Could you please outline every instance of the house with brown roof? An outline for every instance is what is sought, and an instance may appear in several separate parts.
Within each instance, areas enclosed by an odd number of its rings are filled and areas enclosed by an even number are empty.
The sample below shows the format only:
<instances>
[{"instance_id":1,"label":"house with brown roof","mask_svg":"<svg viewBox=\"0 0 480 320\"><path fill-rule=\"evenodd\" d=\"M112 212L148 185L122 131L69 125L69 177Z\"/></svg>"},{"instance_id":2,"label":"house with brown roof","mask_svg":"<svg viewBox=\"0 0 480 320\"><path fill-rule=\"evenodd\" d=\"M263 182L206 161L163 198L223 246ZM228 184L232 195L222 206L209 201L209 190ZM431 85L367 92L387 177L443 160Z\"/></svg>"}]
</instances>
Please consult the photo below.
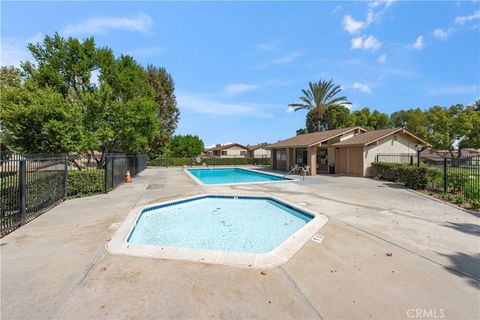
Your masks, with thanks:
<instances>
[{"instance_id":1,"label":"house with brown roof","mask_svg":"<svg viewBox=\"0 0 480 320\"><path fill-rule=\"evenodd\" d=\"M224 144L226 145L217 144L215 147L211 148L205 150L205 154L210 156L223 158L244 157L244 158L248 157L249 148L240 144L236 143L233 143L229 144Z\"/></svg>"},{"instance_id":2,"label":"house with brown roof","mask_svg":"<svg viewBox=\"0 0 480 320\"><path fill-rule=\"evenodd\" d=\"M272 169L289 171L295 163L301 166L309 166L311 175L315 175L319 172L329 172L358 176L368 176L373 174L371 164L375 161L378 154L409 154L416 155L416 145L426 146L430 145L402 128L397 128L369 131L359 126L299 135L267 146L272 152Z\"/></svg>"},{"instance_id":3,"label":"house with brown roof","mask_svg":"<svg viewBox=\"0 0 480 320\"><path fill-rule=\"evenodd\" d=\"M270 150L265 148L268 146L268 143L258 143L260 144L253 145L249 145L247 146L248 150L248 157L251 158L270 158L271 154Z\"/></svg>"}]
</instances>

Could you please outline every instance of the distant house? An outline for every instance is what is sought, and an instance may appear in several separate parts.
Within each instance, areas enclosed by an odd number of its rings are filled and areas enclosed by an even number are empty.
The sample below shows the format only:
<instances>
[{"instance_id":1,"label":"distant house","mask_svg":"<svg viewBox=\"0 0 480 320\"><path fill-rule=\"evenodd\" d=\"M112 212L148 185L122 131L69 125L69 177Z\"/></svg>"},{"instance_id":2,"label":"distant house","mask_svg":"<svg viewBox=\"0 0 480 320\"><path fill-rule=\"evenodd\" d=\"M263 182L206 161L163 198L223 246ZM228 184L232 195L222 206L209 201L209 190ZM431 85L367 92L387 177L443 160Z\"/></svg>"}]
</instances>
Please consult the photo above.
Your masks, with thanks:
<instances>
[{"instance_id":1,"label":"distant house","mask_svg":"<svg viewBox=\"0 0 480 320\"><path fill-rule=\"evenodd\" d=\"M371 164L375 161L378 154L409 154L416 155L416 145L429 146L429 144L402 128L385 129L367 132L363 127L352 127L300 135L266 146L272 153L272 169L289 171L294 164L310 167L310 174L315 175L319 172L327 172L334 169L336 173L357 176L369 176L373 174Z\"/></svg>"},{"instance_id":2,"label":"distant house","mask_svg":"<svg viewBox=\"0 0 480 320\"><path fill-rule=\"evenodd\" d=\"M260 143L260 144L249 146L247 146L248 150L248 157L251 158L270 158L271 153L269 149L266 149L266 146L268 146L268 143Z\"/></svg>"},{"instance_id":3,"label":"distant house","mask_svg":"<svg viewBox=\"0 0 480 320\"><path fill-rule=\"evenodd\" d=\"M215 147L211 148L205 150L206 155L223 158L244 157L244 158L248 157L248 153L249 151L248 147L242 145L237 143L233 143L224 145L217 144Z\"/></svg>"},{"instance_id":4,"label":"distant house","mask_svg":"<svg viewBox=\"0 0 480 320\"><path fill-rule=\"evenodd\" d=\"M451 151L445 150L426 149L420 153L420 157L425 161L436 162L441 161L445 158L446 158L450 159L452 156L450 152ZM461 152L461 157L476 156L480 156L480 149L462 149ZM458 150L455 150L451 153L453 153L454 157L458 157Z\"/></svg>"}]
</instances>

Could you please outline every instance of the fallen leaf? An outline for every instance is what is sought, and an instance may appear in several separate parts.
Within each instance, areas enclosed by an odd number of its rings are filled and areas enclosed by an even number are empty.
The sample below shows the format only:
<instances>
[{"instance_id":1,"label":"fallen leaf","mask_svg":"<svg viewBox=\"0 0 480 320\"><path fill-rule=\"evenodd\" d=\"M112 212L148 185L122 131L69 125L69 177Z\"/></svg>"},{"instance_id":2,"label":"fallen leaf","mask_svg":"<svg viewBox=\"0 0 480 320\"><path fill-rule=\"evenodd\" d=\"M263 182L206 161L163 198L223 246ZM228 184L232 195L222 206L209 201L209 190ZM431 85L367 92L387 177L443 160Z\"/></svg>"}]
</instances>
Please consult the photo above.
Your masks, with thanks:
<instances>
[{"instance_id":1,"label":"fallen leaf","mask_svg":"<svg viewBox=\"0 0 480 320\"><path fill-rule=\"evenodd\" d=\"M393 254L391 252L387 252L386 254L385 252L385 255L391 257Z\"/></svg>"},{"instance_id":2,"label":"fallen leaf","mask_svg":"<svg viewBox=\"0 0 480 320\"><path fill-rule=\"evenodd\" d=\"M266 272L262 271L261 270L260 274L265 276L266 274Z\"/></svg>"}]
</instances>

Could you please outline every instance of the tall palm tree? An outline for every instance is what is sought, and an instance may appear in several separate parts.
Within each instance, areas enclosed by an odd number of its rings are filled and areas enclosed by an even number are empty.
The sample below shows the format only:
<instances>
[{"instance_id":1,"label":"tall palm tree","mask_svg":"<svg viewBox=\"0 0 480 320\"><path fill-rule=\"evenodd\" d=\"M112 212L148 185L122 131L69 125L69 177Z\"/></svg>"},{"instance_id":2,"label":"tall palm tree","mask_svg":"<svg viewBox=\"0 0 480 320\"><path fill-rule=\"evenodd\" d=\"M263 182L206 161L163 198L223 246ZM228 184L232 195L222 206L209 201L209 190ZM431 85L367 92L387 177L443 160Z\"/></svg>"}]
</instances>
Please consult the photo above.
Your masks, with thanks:
<instances>
[{"instance_id":1,"label":"tall palm tree","mask_svg":"<svg viewBox=\"0 0 480 320\"><path fill-rule=\"evenodd\" d=\"M302 102L289 104L289 107L294 108L294 111L303 110L315 110L316 126L316 130L320 132L320 125L324 114L329 108L340 105L351 105L351 103L347 101L345 96L336 96L342 90L340 86L334 84L332 79L328 81L321 80L317 83L309 82L309 90L302 89L303 96L298 99Z\"/></svg>"}]
</instances>

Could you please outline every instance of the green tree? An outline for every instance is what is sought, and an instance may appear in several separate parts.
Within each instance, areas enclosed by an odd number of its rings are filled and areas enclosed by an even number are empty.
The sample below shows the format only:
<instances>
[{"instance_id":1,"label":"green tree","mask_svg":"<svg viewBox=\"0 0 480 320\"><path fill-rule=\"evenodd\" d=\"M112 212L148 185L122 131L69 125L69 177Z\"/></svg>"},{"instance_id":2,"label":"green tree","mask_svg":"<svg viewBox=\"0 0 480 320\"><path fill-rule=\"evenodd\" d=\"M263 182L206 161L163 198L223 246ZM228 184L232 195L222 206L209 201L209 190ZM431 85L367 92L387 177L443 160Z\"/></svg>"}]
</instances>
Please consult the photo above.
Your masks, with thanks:
<instances>
[{"instance_id":1,"label":"green tree","mask_svg":"<svg viewBox=\"0 0 480 320\"><path fill-rule=\"evenodd\" d=\"M296 131L296 135L300 135L308 133L307 129L305 128L301 128L297 130Z\"/></svg>"},{"instance_id":2,"label":"green tree","mask_svg":"<svg viewBox=\"0 0 480 320\"><path fill-rule=\"evenodd\" d=\"M321 124L322 130L329 130L348 127L354 125L349 120L350 110L346 107L342 105L337 105L329 108L326 111Z\"/></svg>"},{"instance_id":3,"label":"green tree","mask_svg":"<svg viewBox=\"0 0 480 320\"><path fill-rule=\"evenodd\" d=\"M428 124L427 113L418 108L415 109L402 110L392 113L390 116L390 125L393 127L402 127L406 129L422 139L427 139L428 133Z\"/></svg>"},{"instance_id":4,"label":"green tree","mask_svg":"<svg viewBox=\"0 0 480 320\"><path fill-rule=\"evenodd\" d=\"M148 65L146 70L148 82L154 90L154 95L157 106L158 117L160 121L159 132L159 136L152 147L155 152L160 151L167 143L176 129L179 118L180 112L178 108L174 91L175 89L173 78L171 76L166 70L165 68L158 68L152 65Z\"/></svg>"},{"instance_id":5,"label":"green tree","mask_svg":"<svg viewBox=\"0 0 480 320\"><path fill-rule=\"evenodd\" d=\"M480 110L478 110L478 105L476 106L470 106L466 108L465 113L465 117L468 123L468 129L463 138L459 143L459 149L466 148L480 149ZM480 100L476 101L480 102Z\"/></svg>"},{"instance_id":6,"label":"green tree","mask_svg":"<svg viewBox=\"0 0 480 320\"><path fill-rule=\"evenodd\" d=\"M149 68L158 76L157 82L150 82L147 71L130 56L122 55L116 59L111 49L96 47L93 37L80 41L74 38L63 39L57 32L53 37L46 36L42 43L27 45L35 61L22 63L22 71L12 69L2 68L2 94L2 115L7 121L3 121L2 134L16 148L26 153L41 152L83 153L88 152L95 156L100 151L99 165L103 162L104 156L109 152L146 152L156 145L163 134L163 141L170 136L179 117L173 93L173 81L164 69ZM20 130L21 125L26 125L21 116L32 121L32 130ZM35 132L37 135L34 143L25 143ZM64 134L63 145L58 141ZM98 74L97 79L92 76Z\"/></svg>"},{"instance_id":7,"label":"green tree","mask_svg":"<svg viewBox=\"0 0 480 320\"><path fill-rule=\"evenodd\" d=\"M389 128L390 124L388 115L377 110L371 112L369 108L365 107L360 110L353 111L350 115L347 121L350 125L360 126L368 130L376 130L380 129Z\"/></svg>"},{"instance_id":8,"label":"green tree","mask_svg":"<svg viewBox=\"0 0 480 320\"><path fill-rule=\"evenodd\" d=\"M170 141L168 145L168 149L170 150L174 157L192 157L200 155L204 150L204 144L202 140L196 135L175 135Z\"/></svg>"},{"instance_id":9,"label":"green tree","mask_svg":"<svg viewBox=\"0 0 480 320\"><path fill-rule=\"evenodd\" d=\"M62 95L50 88L38 88L33 81L21 86L1 86L2 94L0 98L2 108L0 113L2 120L2 142L9 146L15 146L15 151L23 153L46 153L61 154L71 152L81 151L84 140L84 136L81 121L81 111L79 107L68 105Z\"/></svg>"},{"instance_id":10,"label":"green tree","mask_svg":"<svg viewBox=\"0 0 480 320\"><path fill-rule=\"evenodd\" d=\"M85 104L86 108L84 125L90 136L89 144L92 150L101 150L103 156L109 152L123 152L132 153L147 152L159 135L159 122L153 88L147 83L147 75L142 67L132 57L123 55L116 59L111 51L104 51L99 62L100 72L98 88L94 93L85 96Z\"/></svg>"},{"instance_id":11,"label":"green tree","mask_svg":"<svg viewBox=\"0 0 480 320\"><path fill-rule=\"evenodd\" d=\"M480 113L480 99L476 99L474 103L473 103L471 107L476 111L479 111Z\"/></svg>"},{"instance_id":12,"label":"green tree","mask_svg":"<svg viewBox=\"0 0 480 320\"><path fill-rule=\"evenodd\" d=\"M435 149L439 149L448 150L453 158L455 158L454 150L457 144L458 152L457 157L460 157L462 149L466 147L478 147L476 134L478 134L478 126L476 129L473 125L478 125L478 119L476 115L476 111L471 108L466 108L459 103L448 108L443 108L439 106L434 106L427 110L428 128L428 135L427 139Z\"/></svg>"},{"instance_id":13,"label":"green tree","mask_svg":"<svg viewBox=\"0 0 480 320\"><path fill-rule=\"evenodd\" d=\"M289 107L293 108L295 111L302 110L314 110L315 116L315 131L321 131L321 121L326 111L330 108L340 105L347 105L352 104L347 101L345 96L337 96L342 90L340 86L334 84L333 80L325 81L320 80L318 83L309 82L309 90L302 89L303 96L299 98L300 102L289 104Z\"/></svg>"},{"instance_id":14,"label":"green tree","mask_svg":"<svg viewBox=\"0 0 480 320\"><path fill-rule=\"evenodd\" d=\"M1 66L0 69L0 85L2 85L2 87L20 87L22 75L21 70L13 66Z\"/></svg>"}]
</instances>

